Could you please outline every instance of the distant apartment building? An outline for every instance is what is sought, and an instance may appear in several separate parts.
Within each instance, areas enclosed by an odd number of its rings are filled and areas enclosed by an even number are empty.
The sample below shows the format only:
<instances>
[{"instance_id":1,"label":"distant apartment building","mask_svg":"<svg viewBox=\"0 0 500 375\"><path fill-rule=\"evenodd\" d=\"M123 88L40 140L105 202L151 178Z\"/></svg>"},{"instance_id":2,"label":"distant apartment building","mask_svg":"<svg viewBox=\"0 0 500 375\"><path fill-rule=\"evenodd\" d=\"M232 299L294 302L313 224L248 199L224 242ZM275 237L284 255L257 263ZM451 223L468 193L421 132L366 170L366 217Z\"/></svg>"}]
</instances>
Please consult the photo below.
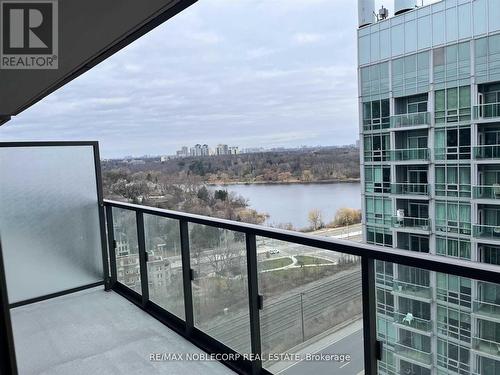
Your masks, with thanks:
<instances>
[{"instance_id":1,"label":"distant apartment building","mask_svg":"<svg viewBox=\"0 0 500 375\"><path fill-rule=\"evenodd\" d=\"M189 150L187 146L183 146L180 150L176 151L176 156L179 158L188 157L189 155Z\"/></svg>"},{"instance_id":2,"label":"distant apartment building","mask_svg":"<svg viewBox=\"0 0 500 375\"><path fill-rule=\"evenodd\" d=\"M202 146L200 144L196 144L195 146L190 148L190 156L195 157L202 156Z\"/></svg>"},{"instance_id":3,"label":"distant apartment building","mask_svg":"<svg viewBox=\"0 0 500 375\"><path fill-rule=\"evenodd\" d=\"M228 155L229 153L229 149L228 145L224 144L218 144L216 148L216 155Z\"/></svg>"},{"instance_id":4,"label":"distant apartment building","mask_svg":"<svg viewBox=\"0 0 500 375\"><path fill-rule=\"evenodd\" d=\"M375 22L373 0L359 0L358 58L359 62L359 96L363 222L365 242L407 250L500 265L500 0L445 0L418 9L415 1L395 0L396 17L385 19L385 10L379 13L379 21ZM500 375L500 290L496 285L390 263L376 262L377 326L378 339L383 342L383 361L379 362L380 374L471 374Z\"/></svg>"},{"instance_id":5,"label":"distant apartment building","mask_svg":"<svg viewBox=\"0 0 500 375\"><path fill-rule=\"evenodd\" d=\"M239 154L239 147L235 146L229 146L225 144L220 144L214 149L210 148L208 144L197 144L192 147L183 146L181 150L176 151L176 158L193 157L202 157L218 155L235 155Z\"/></svg>"},{"instance_id":6,"label":"distant apartment building","mask_svg":"<svg viewBox=\"0 0 500 375\"><path fill-rule=\"evenodd\" d=\"M205 145L201 146L201 156L209 156L210 152L209 147L207 144L203 144Z\"/></svg>"},{"instance_id":7,"label":"distant apartment building","mask_svg":"<svg viewBox=\"0 0 500 375\"><path fill-rule=\"evenodd\" d=\"M141 284L139 264L138 249L131 249L125 234L115 231L119 238L115 241L115 245L117 268L117 276L127 286L141 293ZM162 295L165 287L169 281L172 274L171 264L166 258L164 253L166 250L166 244L156 246L155 250L149 250L148 255L147 268L150 293L152 297Z\"/></svg>"}]
</instances>

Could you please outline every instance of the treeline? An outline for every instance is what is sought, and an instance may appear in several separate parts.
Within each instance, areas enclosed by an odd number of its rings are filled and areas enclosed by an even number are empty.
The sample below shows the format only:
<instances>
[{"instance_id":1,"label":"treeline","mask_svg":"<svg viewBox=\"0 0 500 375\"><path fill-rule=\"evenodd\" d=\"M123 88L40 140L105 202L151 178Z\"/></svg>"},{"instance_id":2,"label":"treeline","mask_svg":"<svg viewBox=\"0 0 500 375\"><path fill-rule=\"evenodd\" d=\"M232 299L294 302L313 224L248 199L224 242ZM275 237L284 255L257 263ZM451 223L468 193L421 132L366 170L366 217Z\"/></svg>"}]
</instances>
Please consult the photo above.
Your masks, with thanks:
<instances>
[{"instance_id":1,"label":"treeline","mask_svg":"<svg viewBox=\"0 0 500 375\"><path fill-rule=\"evenodd\" d=\"M256 183L295 182L350 181L359 179L359 149L351 146L346 147L299 150L221 156L175 159L160 162L159 158L144 159L144 164L135 164L117 160L112 160L103 162L104 171L108 170L125 168L132 173L143 172L160 172L175 179L184 179L189 176L199 176L203 182L216 184L225 183Z\"/></svg>"},{"instance_id":2,"label":"treeline","mask_svg":"<svg viewBox=\"0 0 500 375\"><path fill-rule=\"evenodd\" d=\"M249 208L247 200L240 196L223 189L208 189L198 176L185 176L186 178L176 178L159 171L133 172L124 168L119 169L103 170L103 191L106 198L161 208L251 223L262 224L267 216Z\"/></svg>"}]
</instances>

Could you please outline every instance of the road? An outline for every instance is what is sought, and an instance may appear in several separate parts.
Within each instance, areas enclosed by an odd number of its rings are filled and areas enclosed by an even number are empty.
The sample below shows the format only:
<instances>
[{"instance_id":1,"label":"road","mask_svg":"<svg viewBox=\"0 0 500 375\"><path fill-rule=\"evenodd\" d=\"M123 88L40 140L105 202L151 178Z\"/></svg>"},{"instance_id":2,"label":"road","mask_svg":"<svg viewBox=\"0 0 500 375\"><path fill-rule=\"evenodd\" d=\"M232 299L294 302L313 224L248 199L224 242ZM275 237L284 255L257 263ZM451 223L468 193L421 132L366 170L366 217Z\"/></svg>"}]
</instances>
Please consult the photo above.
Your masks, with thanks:
<instances>
[{"instance_id":1,"label":"road","mask_svg":"<svg viewBox=\"0 0 500 375\"><path fill-rule=\"evenodd\" d=\"M339 375L357 375L364 369L363 340L363 333L361 329L345 337L314 353L323 354L351 354L351 362L321 361L301 361L282 371L280 374L291 375L313 374L316 375L328 375L332 374Z\"/></svg>"},{"instance_id":2,"label":"road","mask_svg":"<svg viewBox=\"0 0 500 375\"><path fill-rule=\"evenodd\" d=\"M309 247L303 245L274 240L267 238L257 237L257 251L258 255L263 256L272 250L278 250L278 253L271 255L269 259L278 258L286 256L307 255L320 257L335 262L343 255L341 253ZM348 227L333 228L323 229L308 233L315 235L361 242L362 238L361 233L361 224L356 224ZM219 248L202 251L196 263L192 258L192 265L199 264L195 267L199 272L206 273L213 271L211 265L213 260L221 251ZM178 269L182 267L182 263L180 255L168 257L172 269ZM244 247L241 247L241 255L245 252ZM235 252L234 256L242 256Z\"/></svg>"},{"instance_id":3,"label":"road","mask_svg":"<svg viewBox=\"0 0 500 375\"><path fill-rule=\"evenodd\" d=\"M359 268L342 272L326 280L321 280L289 291L270 301L264 301L264 308L261 312L261 333L263 341L272 348L284 337L293 338L299 343L312 338L309 330L322 315L329 312L334 312L346 305L350 302L361 298L361 276ZM246 352L249 341L249 322L248 311L241 313L236 313L221 317L220 322L210 322L209 326L203 328L206 332L225 344L240 352ZM358 315L362 310L354 312ZM302 331L306 337L301 336ZM305 331L300 328L304 327Z\"/></svg>"}]
</instances>

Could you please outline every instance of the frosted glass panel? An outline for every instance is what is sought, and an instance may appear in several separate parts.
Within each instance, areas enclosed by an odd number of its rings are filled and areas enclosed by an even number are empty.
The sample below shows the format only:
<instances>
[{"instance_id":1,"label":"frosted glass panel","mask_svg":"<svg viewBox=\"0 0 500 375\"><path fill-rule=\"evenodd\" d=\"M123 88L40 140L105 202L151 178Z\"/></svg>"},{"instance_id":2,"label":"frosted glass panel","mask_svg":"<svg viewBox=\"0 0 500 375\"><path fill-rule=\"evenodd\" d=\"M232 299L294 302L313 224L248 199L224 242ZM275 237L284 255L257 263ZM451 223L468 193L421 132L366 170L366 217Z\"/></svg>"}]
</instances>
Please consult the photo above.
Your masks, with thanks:
<instances>
[{"instance_id":1,"label":"frosted glass panel","mask_svg":"<svg viewBox=\"0 0 500 375\"><path fill-rule=\"evenodd\" d=\"M66 290L102 280L102 261L95 172L93 150L92 146L48 147L0 147L0 224L9 298L11 303Z\"/></svg>"}]
</instances>

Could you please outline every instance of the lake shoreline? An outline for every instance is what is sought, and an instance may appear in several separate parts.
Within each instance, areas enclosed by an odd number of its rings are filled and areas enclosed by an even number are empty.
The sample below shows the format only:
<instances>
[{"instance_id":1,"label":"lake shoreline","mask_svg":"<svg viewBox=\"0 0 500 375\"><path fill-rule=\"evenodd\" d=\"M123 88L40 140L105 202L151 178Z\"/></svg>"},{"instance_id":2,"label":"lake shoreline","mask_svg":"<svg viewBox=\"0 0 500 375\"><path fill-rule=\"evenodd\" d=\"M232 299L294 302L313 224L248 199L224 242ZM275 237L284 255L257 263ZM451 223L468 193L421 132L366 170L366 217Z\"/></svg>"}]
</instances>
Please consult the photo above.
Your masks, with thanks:
<instances>
[{"instance_id":1,"label":"lake shoreline","mask_svg":"<svg viewBox=\"0 0 500 375\"><path fill-rule=\"evenodd\" d=\"M311 225L307 216L313 209L321 212L323 222L328 223L334 220L336 212L341 208L352 208L357 209L361 208L361 183L354 181L344 181L329 183L277 183L265 184L261 183L251 184L231 184L207 186L210 190L224 190L239 195L247 201L248 207L260 213L266 213L268 217L265 222L266 225L275 226L285 226L290 224L295 228L306 228Z\"/></svg>"},{"instance_id":2,"label":"lake shoreline","mask_svg":"<svg viewBox=\"0 0 500 375\"><path fill-rule=\"evenodd\" d=\"M204 182L205 185L210 186L219 186L242 185L299 185L297 184L306 185L333 184L341 184L360 183L360 179L345 179L341 180L333 179L332 180L328 180L312 181L306 182L298 180L290 181L256 181L252 182L240 181L228 181L208 182Z\"/></svg>"}]
</instances>

